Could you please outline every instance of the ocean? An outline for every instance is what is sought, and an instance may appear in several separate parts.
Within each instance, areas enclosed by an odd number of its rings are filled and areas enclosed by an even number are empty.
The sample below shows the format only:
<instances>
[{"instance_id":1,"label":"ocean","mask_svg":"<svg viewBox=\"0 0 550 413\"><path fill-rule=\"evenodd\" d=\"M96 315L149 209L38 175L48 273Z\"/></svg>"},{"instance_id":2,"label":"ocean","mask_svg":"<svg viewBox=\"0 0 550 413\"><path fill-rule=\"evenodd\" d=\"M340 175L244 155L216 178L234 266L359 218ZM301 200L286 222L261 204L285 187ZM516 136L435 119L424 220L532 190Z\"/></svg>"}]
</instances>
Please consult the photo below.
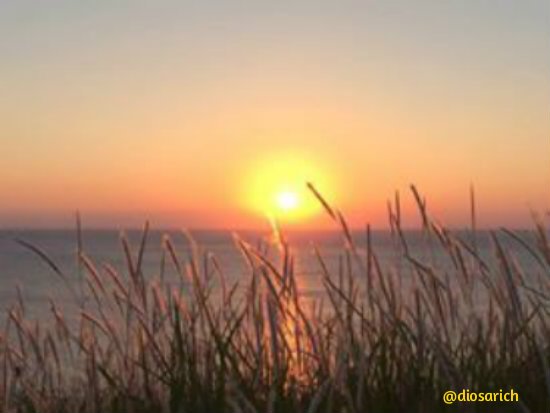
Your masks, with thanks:
<instances>
[{"instance_id":1,"label":"ocean","mask_svg":"<svg viewBox=\"0 0 550 413\"><path fill-rule=\"evenodd\" d=\"M61 307L70 310L75 304L75 298L65 283L38 255L21 245L17 240L23 240L41 249L64 273L76 292L82 291L81 277L77 264L77 240L76 231L64 230L1 230L0 235L0 307L4 314L17 300L17 287L21 292L29 316L40 319L48 314L52 298ZM320 297L323 293L321 266L315 252L317 248L331 273L335 274L346 265L343 237L337 232L294 232L286 235L295 257L295 268L301 294L310 297ZM191 231L192 237L202 252L208 252L215 257L229 284L236 282L245 283L249 279L251 272L246 260L236 244L234 232L229 231ZM117 270L123 277L127 276L126 261L121 244L121 231L109 230L83 230L83 252L101 269L102 264L108 264ZM143 272L147 278L159 277L161 271L163 237L168 236L174 244L179 260L185 263L192 251L186 235L181 231L170 230L166 231L150 231L143 260ZM455 272L450 259L434 238L430 242L421 231L406 231L406 236L412 256L425 264L444 269L444 276L455 277ZM391 269L397 276L406 279L411 268L401 253L399 241L387 231L373 231L371 238L372 249L379 259L382 268ZM497 233L500 241L520 265L527 277L540 275L541 268L523 246L503 233ZM479 231L476 236L477 249L489 266L495 268L498 264L489 232ZM270 238L269 234L247 231L236 235L254 246L261 241L267 242ZM137 230L124 232L136 256L142 233ZM364 259L366 232L357 231L352 234L359 248L360 258ZM171 261L166 258L164 276L176 283L179 279ZM533 232L519 231L518 235L528 244L535 247L536 241ZM471 246L473 242L470 232L458 232L458 237ZM356 263L352 262L357 277L363 276ZM277 249L273 248L273 254L277 255Z\"/></svg>"}]
</instances>

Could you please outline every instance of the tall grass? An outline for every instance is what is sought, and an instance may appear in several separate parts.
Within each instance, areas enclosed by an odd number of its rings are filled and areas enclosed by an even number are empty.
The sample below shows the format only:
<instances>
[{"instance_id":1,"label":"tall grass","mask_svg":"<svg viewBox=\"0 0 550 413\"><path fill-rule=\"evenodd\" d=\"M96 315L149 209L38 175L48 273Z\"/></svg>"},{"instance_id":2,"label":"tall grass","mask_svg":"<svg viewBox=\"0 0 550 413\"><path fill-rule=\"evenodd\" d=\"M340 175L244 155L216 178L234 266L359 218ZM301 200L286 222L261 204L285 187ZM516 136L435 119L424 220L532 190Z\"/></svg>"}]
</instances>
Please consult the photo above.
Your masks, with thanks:
<instances>
[{"instance_id":1,"label":"tall grass","mask_svg":"<svg viewBox=\"0 0 550 413\"><path fill-rule=\"evenodd\" d=\"M370 226L363 241L355 240L342 214L332 206L310 184L310 188L342 234L341 266L332 273L321 250L315 249L324 289L323 300L306 301L299 288L292 249L280 236L276 259L267 244L252 245L236 236L235 241L248 263L248 271L234 283L229 282L215 257L203 252L191 241L192 253L183 259L169 238L163 238L162 267L157 275L144 275L143 260L149 229L146 225L137 252L123 236L120 241L127 268L124 274L107 265L93 263L78 241L78 261L84 287L83 291L70 290L81 304L76 329L52 300L50 308L52 322L44 326L26 318L25 300L17 298L9 310L0 340L0 404L5 412L137 412L271 412L375 412L512 411L547 412L550 408L550 246L545 228L537 220L534 231L538 243L532 246L520 235L505 229L492 233L496 267L479 255L476 240L475 209L472 205L472 235L464 239L433 220L420 193L412 188L421 215L427 248L440 247L448 256L451 266L413 255L400 216L399 197L387 208L396 251L412 274L405 283L398 268L382 265L372 244ZM479 391L516 390L521 402L511 405L444 405L440 399L446 389ZM525 273L502 241L504 237L517 244L536 262L538 275ZM39 256L71 287L69 277L38 247L20 239L21 244ZM181 281L174 286L163 275L169 264L177 271Z\"/></svg>"}]
</instances>

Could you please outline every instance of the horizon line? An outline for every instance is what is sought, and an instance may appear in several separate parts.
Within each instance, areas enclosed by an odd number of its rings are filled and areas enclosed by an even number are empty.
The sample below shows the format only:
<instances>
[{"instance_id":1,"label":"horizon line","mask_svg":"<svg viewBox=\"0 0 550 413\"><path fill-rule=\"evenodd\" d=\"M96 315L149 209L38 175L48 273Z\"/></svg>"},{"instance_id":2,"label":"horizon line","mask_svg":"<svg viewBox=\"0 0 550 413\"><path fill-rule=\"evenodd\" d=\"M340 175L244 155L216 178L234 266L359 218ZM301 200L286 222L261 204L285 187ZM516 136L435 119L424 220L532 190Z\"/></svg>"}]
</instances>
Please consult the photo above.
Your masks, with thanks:
<instances>
[{"instance_id":1,"label":"horizon line","mask_svg":"<svg viewBox=\"0 0 550 413\"><path fill-rule=\"evenodd\" d=\"M149 226L149 231L158 232L174 232L179 231L202 232L267 232L273 230L267 227L236 227L234 228L221 226L211 227L164 226L154 227ZM4 226L0 225L0 232L7 231L13 231L60 232L77 231L77 227L65 226ZM81 227L83 232L96 231L98 232L103 231L108 232L117 231L121 232L128 231L134 232L144 230L144 226L107 226L102 225L98 226ZM292 233L300 233L298 232L313 233L342 232L342 228L322 228L290 227L283 228L283 232ZM503 229L519 231L529 231L536 228L525 226L514 226L498 225L496 226L484 226L476 228L475 231L486 232L495 231ZM473 231L472 227L469 225L458 226L444 226L445 229L456 231ZM393 230L388 226L371 226L369 230L379 232L390 232ZM408 231L422 231L426 230L421 226L415 225L413 226L402 226L401 229ZM368 227L368 223L363 226L350 226L349 230L353 232L365 232Z\"/></svg>"}]
</instances>

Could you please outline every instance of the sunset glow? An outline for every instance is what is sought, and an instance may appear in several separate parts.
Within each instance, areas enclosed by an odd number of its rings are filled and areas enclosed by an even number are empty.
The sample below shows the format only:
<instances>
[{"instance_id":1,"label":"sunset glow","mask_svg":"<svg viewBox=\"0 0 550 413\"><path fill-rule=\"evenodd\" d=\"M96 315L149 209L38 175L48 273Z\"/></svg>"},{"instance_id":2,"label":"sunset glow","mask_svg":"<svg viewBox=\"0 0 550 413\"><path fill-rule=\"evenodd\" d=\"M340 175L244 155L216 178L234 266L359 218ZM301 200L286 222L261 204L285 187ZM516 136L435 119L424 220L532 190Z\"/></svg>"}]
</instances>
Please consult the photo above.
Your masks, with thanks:
<instances>
[{"instance_id":1,"label":"sunset glow","mask_svg":"<svg viewBox=\"0 0 550 413\"><path fill-rule=\"evenodd\" d=\"M6 326L0 334L0 403L6 413L158 413L268 412L325 413L477 411L493 401L497 410L541 412L550 400L550 329L550 51L550 0L300 0L296 1L174 0L77 1L0 0L0 306Z\"/></svg>"},{"instance_id":2,"label":"sunset glow","mask_svg":"<svg viewBox=\"0 0 550 413\"><path fill-rule=\"evenodd\" d=\"M548 46L550 3L539 0L494 5L490 2L356 2L352 4L305 2L257 2L253 4L174 2L155 8L147 2L107 2L92 6L63 0L59 2L7 2L0 4L0 50L3 56L0 137L3 155L0 165L0 226L73 226L74 211L78 209L90 227L139 226L146 218L163 227L259 227L268 215L292 224L309 225L322 216L320 206L304 186L308 180L347 215L352 226L362 228L367 220L374 226L387 227L386 201L401 191L405 224L417 216L413 201L407 204L410 183L416 184L429 201L432 212L453 227L468 224L468 188L474 184L478 200L479 226L529 226L529 209L547 211L549 200L550 50Z\"/></svg>"},{"instance_id":3,"label":"sunset glow","mask_svg":"<svg viewBox=\"0 0 550 413\"><path fill-rule=\"evenodd\" d=\"M303 224L318 215L321 211L321 207L318 202L308 189L306 183L310 181L315 182L318 187L323 189L325 194L332 198L336 195L334 177L329 177L322 170L320 161L308 160L305 155L297 153L284 153L261 158L251 165L248 174L248 179L242 183L247 192L244 196L245 203L244 208L254 215L276 220L284 223Z\"/></svg>"}]
</instances>

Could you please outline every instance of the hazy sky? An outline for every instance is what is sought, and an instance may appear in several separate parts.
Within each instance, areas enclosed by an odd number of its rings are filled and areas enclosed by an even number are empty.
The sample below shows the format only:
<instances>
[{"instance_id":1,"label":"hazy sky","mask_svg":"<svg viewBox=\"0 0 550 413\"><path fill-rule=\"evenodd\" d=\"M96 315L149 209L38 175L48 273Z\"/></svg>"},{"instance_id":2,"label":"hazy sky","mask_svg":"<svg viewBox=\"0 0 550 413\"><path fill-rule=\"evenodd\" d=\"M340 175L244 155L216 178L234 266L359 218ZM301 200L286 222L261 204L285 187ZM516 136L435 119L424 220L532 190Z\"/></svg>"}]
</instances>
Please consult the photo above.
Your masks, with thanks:
<instances>
[{"instance_id":1,"label":"hazy sky","mask_svg":"<svg viewBox=\"0 0 550 413\"><path fill-rule=\"evenodd\" d=\"M302 159L320 175L328 177L322 189L357 225L367 221L385 225L385 200L399 189L408 200L407 187L414 181L426 196L435 213L454 226L467 223L469 184L475 184L481 224L525 225L530 221L529 208L541 211L550 204L550 2L546 0L482 1L295 1L291 2L181 1L13 1L0 1L0 225L33 226L70 225L73 211L80 208L88 225L132 225L149 216L156 225L215 226L254 226L262 219L250 203L249 183L285 158Z\"/></svg>"}]
</instances>

